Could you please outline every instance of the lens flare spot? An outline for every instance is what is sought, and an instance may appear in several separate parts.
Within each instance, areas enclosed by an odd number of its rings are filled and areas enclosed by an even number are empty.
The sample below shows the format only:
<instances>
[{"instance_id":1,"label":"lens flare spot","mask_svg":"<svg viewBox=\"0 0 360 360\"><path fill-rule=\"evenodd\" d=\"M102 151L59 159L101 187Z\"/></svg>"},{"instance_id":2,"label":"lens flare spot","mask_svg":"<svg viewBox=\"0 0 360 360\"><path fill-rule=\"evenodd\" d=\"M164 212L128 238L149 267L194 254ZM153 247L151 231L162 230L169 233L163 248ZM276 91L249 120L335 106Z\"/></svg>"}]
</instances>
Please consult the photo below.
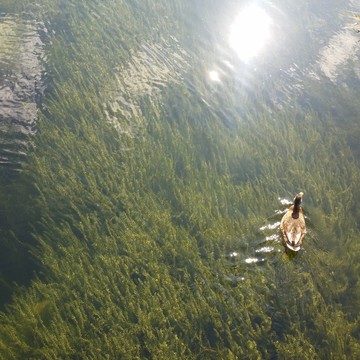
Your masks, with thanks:
<instances>
[{"instance_id":1,"label":"lens flare spot","mask_svg":"<svg viewBox=\"0 0 360 360\"><path fill-rule=\"evenodd\" d=\"M210 80L214 82L220 82L220 76L218 72L219 71L211 70L213 71L209 71L208 75L209 75Z\"/></svg>"}]
</instances>

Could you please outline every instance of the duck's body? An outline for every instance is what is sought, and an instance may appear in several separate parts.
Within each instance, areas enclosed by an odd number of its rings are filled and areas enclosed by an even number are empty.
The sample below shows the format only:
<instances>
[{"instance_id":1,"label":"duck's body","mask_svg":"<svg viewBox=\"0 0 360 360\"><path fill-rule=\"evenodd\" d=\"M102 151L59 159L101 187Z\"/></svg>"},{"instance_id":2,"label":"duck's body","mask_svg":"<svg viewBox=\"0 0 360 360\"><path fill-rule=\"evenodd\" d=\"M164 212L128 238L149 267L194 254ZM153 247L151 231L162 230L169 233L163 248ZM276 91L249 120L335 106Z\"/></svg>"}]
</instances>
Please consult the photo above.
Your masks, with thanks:
<instances>
[{"instance_id":1,"label":"duck's body","mask_svg":"<svg viewBox=\"0 0 360 360\"><path fill-rule=\"evenodd\" d=\"M287 248L295 252L299 251L302 244L303 239L306 233L306 228L305 221L302 208L300 206L303 194L301 193L297 194L294 200L294 204L290 207L283 217L280 224L280 228L284 244Z\"/></svg>"}]
</instances>

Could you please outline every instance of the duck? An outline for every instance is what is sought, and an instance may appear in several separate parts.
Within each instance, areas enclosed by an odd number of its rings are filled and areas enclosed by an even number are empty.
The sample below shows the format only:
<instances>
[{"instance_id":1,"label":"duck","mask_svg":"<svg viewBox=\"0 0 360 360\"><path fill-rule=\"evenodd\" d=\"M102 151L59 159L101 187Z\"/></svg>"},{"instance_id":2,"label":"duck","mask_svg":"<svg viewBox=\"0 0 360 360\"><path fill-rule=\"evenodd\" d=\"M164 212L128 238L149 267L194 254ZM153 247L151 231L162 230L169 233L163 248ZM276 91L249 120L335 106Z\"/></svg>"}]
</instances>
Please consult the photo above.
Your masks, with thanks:
<instances>
[{"instance_id":1,"label":"duck","mask_svg":"<svg viewBox=\"0 0 360 360\"><path fill-rule=\"evenodd\" d=\"M304 193L300 192L295 197L293 203L284 215L281 220L280 224L280 228L285 248L289 249L295 252L299 251L301 247L304 238L306 234L306 227L304 215L301 206L300 207Z\"/></svg>"}]
</instances>

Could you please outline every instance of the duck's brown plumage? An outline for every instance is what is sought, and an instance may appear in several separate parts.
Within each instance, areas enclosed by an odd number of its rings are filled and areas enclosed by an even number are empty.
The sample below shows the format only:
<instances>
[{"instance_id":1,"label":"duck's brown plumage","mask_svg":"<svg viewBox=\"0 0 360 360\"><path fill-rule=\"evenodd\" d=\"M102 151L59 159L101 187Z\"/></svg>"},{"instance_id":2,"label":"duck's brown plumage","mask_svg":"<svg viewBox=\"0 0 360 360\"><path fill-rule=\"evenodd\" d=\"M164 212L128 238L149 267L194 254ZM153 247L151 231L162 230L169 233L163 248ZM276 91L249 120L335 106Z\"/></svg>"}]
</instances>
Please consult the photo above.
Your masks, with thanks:
<instances>
[{"instance_id":1,"label":"duck's brown plumage","mask_svg":"<svg viewBox=\"0 0 360 360\"><path fill-rule=\"evenodd\" d=\"M290 207L283 217L280 224L280 229L282 234L284 245L288 248L294 251L298 251L302 244L303 239L306 233L306 228L305 221L302 208L300 206L303 194L304 193L300 193L296 195L294 200L294 204Z\"/></svg>"}]
</instances>

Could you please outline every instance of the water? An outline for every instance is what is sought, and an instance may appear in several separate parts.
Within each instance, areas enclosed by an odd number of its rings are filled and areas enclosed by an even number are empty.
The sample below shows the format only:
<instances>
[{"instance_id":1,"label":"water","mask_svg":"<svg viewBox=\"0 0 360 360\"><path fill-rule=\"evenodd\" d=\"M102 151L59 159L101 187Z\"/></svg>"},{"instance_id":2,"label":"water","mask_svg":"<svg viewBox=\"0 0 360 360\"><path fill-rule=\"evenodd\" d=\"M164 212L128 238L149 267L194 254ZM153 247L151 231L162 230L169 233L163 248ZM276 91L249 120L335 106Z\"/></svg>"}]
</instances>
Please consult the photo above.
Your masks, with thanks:
<instances>
[{"instance_id":1,"label":"water","mask_svg":"<svg viewBox=\"0 0 360 360\"><path fill-rule=\"evenodd\" d=\"M36 132L35 127L37 107L37 100L41 95L41 79L43 71L41 61L43 57L43 44L40 38L39 31L39 26L33 21L14 15L0 14L0 41L1 45L0 70L1 75L0 92L1 117L0 120L1 142L1 150L0 160L4 173L8 175L21 169L21 164L26 153L26 149L28 137L32 135Z\"/></svg>"},{"instance_id":2,"label":"water","mask_svg":"<svg viewBox=\"0 0 360 360\"><path fill-rule=\"evenodd\" d=\"M359 84L359 3L355 1L197 1L190 3L176 1L68 1L0 2L0 205L0 276L1 298L0 357L8 359L25 358L103 358L286 359L359 358L358 292L359 216ZM298 192L303 190L307 232L302 249L295 255L285 253L279 233L280 220Z\"/></svg>"}]
</instances>

